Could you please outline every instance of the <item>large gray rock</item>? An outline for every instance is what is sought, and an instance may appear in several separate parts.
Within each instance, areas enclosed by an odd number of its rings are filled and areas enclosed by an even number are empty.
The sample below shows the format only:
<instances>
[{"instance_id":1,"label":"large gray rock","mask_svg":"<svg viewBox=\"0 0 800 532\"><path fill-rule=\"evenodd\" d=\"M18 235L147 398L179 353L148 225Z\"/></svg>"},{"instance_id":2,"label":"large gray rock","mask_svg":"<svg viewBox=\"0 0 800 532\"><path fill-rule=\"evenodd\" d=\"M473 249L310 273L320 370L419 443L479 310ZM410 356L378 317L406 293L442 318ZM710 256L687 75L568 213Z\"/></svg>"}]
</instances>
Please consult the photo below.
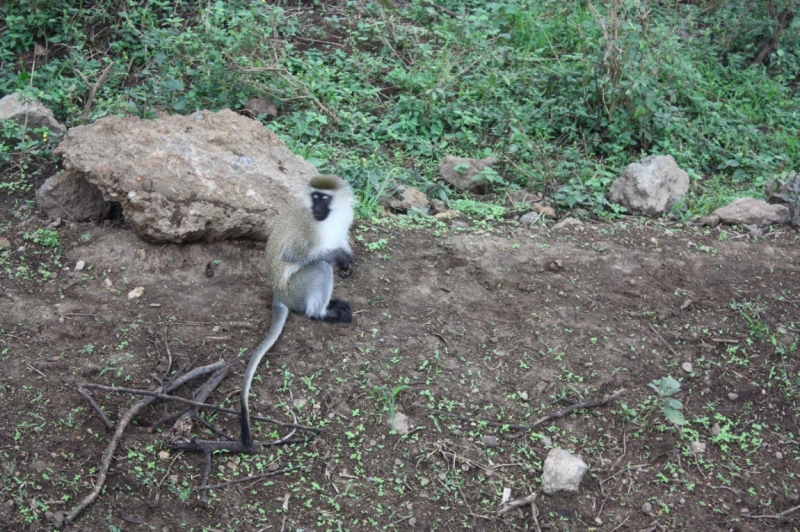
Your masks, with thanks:
<instances>
[{"instance_id":1,"label":"large gray rock","mask_svg":"<svg viewBox=\"0 0 800 532\"><path fill-rule=\"evenodd\" d=\"M789 209L786 205L774 204L770 204L763 201L748 197L736 199L727 206L718 209L711 214L718 217L720 222L731 225L755 225L759 227L764 227L775 224L783 224L788 223L790 215Z\"/></svg>"},{"instance_id":2,"label":"large gray rock","mask_svg":"<svg viewBox=\"0 0 800 532\"><path fill-rule=\"evenodd\" d=\"M473 179L487 167L492 167L496 162L494 158L474 159L457 157L447 155L439 162L439 173L441 178L456 189L464 191L475 191L479 189L483 189L487 187L488 181L481 178Z\"/></svg>"},{"instance_id":3,"label":"large gray rock","mask_svg":"<svg viewBox=\"0 0 800 532\"><path fill-rule=\"evenodd\" d=\"M577 493L583 476L589 468L580 457L573 455L564 449L554 448L548 454L543 465L542 485L544 493L551 495L560 492L573 493Z\"/></svg>"},{"instance_id":4,"label":"large gray rock","mask_svg":"<svg viewBox=\"0 0 800 532\"><path fill-rule=\"evenodd\" d=\"M679 168L671 155L666 156L648 156L638 163L632 163L625 169L620 177L612 184L609 196L610 201L620 204L633 211L639 211L651 215L659 215L670 209L689 192L689 177L687 173Z\"/></svg>"},{"instance_id":5,"label":"large gray rock","mask_svg":"<svg viewBox=\"0 0 800 532\"><path fill-rule=\"evenodd\" d=\"M52 111L37 101L26 98L15 92L0 99L0 120L12 120L26 127L28 131L44 127L48 128L55 136L60 137L64 135L66 131L66 127L57 121Z\"/></svg>"},{"instance_id":6,"label":"large gray rock","mask_svg":"<svg viewBox=\"0 0 800 532\"><path fill-rule=\"evenodd\" d=\"M59 173L47 179L36 193L36 198L39 208L51 219L63 218L79 222L94 220L101 220L107 218L112 208L112 203L104 200L101 191L95 186L90 184L80 175L68 171Z\"/></svg>"},{"instance_id":7,"label":"large gray rock","mask_svg":"<svg viewBox=\"0 0 800 532\"><path fill-rule=\"evenodd\" d=\"M112 116L101 119L91 125L72 128L54 152L63 158L65 169L81 176L100 190L105 200L120 203L126 220L140 238L153 242L210 241L243 238L263 240L267 237L274 214L318 172L314 166L291 153L279 138L260 123L227 110L216 113L204 111L187 116L175 115L152 121Z\"/></svg>"}]
</instances>

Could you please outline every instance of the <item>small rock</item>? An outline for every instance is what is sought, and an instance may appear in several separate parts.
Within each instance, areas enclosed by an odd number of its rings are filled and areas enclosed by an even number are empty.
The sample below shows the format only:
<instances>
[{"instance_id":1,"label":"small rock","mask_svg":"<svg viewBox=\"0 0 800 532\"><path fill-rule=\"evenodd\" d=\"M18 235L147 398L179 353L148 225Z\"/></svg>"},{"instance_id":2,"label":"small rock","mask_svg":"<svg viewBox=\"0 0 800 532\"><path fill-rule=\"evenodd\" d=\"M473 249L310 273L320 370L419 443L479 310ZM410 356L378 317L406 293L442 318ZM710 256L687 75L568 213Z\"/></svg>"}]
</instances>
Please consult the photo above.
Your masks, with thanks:
<instances>
[{"instance_id":1,"label":"small rock","mask_svg":"<svg viewBox=\"0 0 800 532\"><path fill-rule=\"evenodd\" d=\"M11 249L11 243L8 239L4 237L0 237L0 249L7 250L7 249Z\"/></svg>"},{"instance_id":2,"label":"small rock","mask_svg":"<svg viewBox=\"0 0 800 532\"><path fill-rule=\"evenodd\" d=\"M579 227L583 225L583 222L575 218L568 217L553 225L552 229L556 231L566 229L573 227Z\"/></svg>"},{"instance_id":3,"label":"small rock","mask_svg":"<svg viewBox=\"0 0 800 532\"><path fill-rule=\"evenodd\" d=\"M57 137L63 136L66 131L66 127L57 121L52 111L39 102L21 95L15 92L0 99L0 121L12 120L21 125L25 125L29 132L44 127L48 128L53 135Z\"/></svg>"},{"instance_id":4,"label":"small rock","mask_svg":"<svg viewBox=\"0 0 800 532\"><path fill-rule=\"evenodd\" d=\"M559 492L572 493L577 493L583 476L588 469L588 465L578 456L572 454L564 449L554 448L548 454L543 464L542 483L542 489L546 494L551 495Z\"/></svg>"},{"instance_id":5,"label":"small rock","mask_svg":"<svg viewBox=\"0 0 800 532\"><path fill-rule=\"evenodd\" d=\"M143 249L139 249L136 251L136 255L139 261L144 261L146 260L146 251Z\"/></svg>"},{"instance_id":6,"label":"small rock","mask_svg":"<svg viewBox=\"0 0 800 532\"><path fill-rule=\"evenodd\" d=\"M25 246L21 246L17 249L17 253L20 254L24 253L26 251L26 247Z\"/></svg>"},{"instance_id":7,"label":"small rock","mask_svg":"<svg viewBox=\"0 0 800 532\"><path fill-rule=\"evenodd\" d=\"M401 212L407 212L415 208L423 210L428 208L429 202L425 194L415 188L402 185L398 185L392 197L385 202L392 209Z\"/></svg>"},{"instance_id":8,"label":"small rock","mask_svg":"<svg viewBox=\"0 0 800 532\"><path fill-rule=\"evenodd\" d=\"M642 506L641 508L642 512L650 516L653 512L653 508L651 503L649 502L645 502Z\"/></svg>"},{"instance_id":9,"label":"small rock","mask_svg":"<svg viewBox=\"0 0 800 532\"><path fill-rule=\"evenodd\" d=\"M691 373L693 372L693 368L692 364L688 362L684 362L681 366L682 370L687 373Z\"/></svg>"},{"instance_id":10,"label":"small rock","mask_svg":"<svg viewBox=\"0 0 800 532\"><path fill-rule=\"evenodd\" d=\"M729 400L733 401L737 400L739 396L737 393L731 392L727 394Z\"/></svg>"},{"instance_id":11,"label":"small rock","mask_svg":"<svg viewBox=\"0 0 800 532\"><path fill-rule=\"evenodd\" d=\"M245 105L244 110L252 114L253 118L263 115L271 117L277 116L278 112L276 105L270 100L263 98L259 98L250 98Z\"/></svg>"},{"instance_id":12,"label":"small rock","mask_svg":"<svg viewBox=\"0 0 800 532\"><path fill-rule=\"evenodd\" d=\"M701 218L696 222L700 225L711 227L713 228L718 226L720 222L719 216L712 214L711 215Z\"/></svg>"},{"instance_id":13,"label":"small rock","mask_svg":"<svg viewBox=\"0 0 800 532\"><path fill-rule=\"evenodd\" d=\"M718 436L721 432L721 428L719 424L720 423L715 423L710 429L710 433L714 436Z\"/></svg>"},{"instance_id":14,"label":"small rock","mask_svg":"<svg viewBox=\"0 0 800 532\"><path fill-rule=\"evenodd\" d=\"M391 429L397 432L398 434L403 435L407 434L410 430L409 419L406 415L401 412L395 412L394 418L389 420L388 424L390 425Z\"/></svg>"},{"instance_id":15,"label":"small rock","mask_svg":"<svg viewBox=\"0 0 800 532\"><path fill-rule=\"evenodd\" d=\"M170 455L168 451L163 450L158 453L159 460L166 460L170 458Z\"/></svg>"},{"instance_id":16,"label":"small rock","mask_svg":"<svg viewBox=\"0 0 800 532\"><path fill-rule=\"evenodd\" d=\"M304 408L307 404L307 399L303 398L295 398L292 403L294 407L300 409Z\"/></svg>"},{"instance_id":17,"label":"small rock","mask_svg":"<svg viewBox=\"0 0 800 532\"><path fill-rule=\"evenodd\" d=\"M494 448L498 446L499 444L499 438L495 436L489 435L482 437L482 443L487 447Z\"/></svg>"},{"instance_id":18,"label":"small rock","mask_svg":"<svg viewBox=\"0 0 800 532\"><path fill-rule=\"evenodd\" d=\"M528 212L519 218L519 222L526 225L533 225L539 221L541 214L534 212Z\"/></svg>"},{"instance_id":19,"label":"small rock","mask_svg":"<svg viewBox=\"0 0 800 532\"><path fill-rule=\"evenodd\" d=\"M787 206L781 205L769 204L763 201L748 197L736 199L728 205L714 211L713 215L719 216L720 222L731 225L755 225L758 227L764 227L775 224L786 224L789 220L789 210Z\"/></svg>"},{"instance_id":20,"label":"small rock","mask_svg":"<svg viewBox=\"0 0 800 532\"><path fill-rule=\"evenodd\" d=\"M552 447L553 445L553 440L549 437L545 437L541 439L542 444L546 447Z\"/></svg>"},{"instance_id":21,"label":"small rock","mask_svg":"<svg viewBox=\"0 0 800 532\"><path fill-rule=\"evenodd\" d=\"M612 183L609 196L611 202L620 204L634 211L640 211L652 215L659 215L669 210L689 192L690 180L688 174L678 167L674 159L671 155L662 156L652 155L643 159L639 162L628 165L619 178Z\"/></svg>"},{"instance_id":22,"label":"small rock","mask_svg":"<svg viewBox=\"0 0 800 532\"><path fill-rule=\"evenodd\" d=\"M410 525L408 526L414 527L416 524L416 519L413 517L412 517L408 519L407 522Z\"/></svg>"},{"instance_id":23,"label":"small rock","mask_svg":"<svg viewBox=\"0 0 800 532\"><path fill-rule=\"evenodd\" d=\"M464 191L474 191L486 188L489 181L480 175L487 168L491 168L496 162L495 158L475 159L458 157L447 155L439 162L439 173L443 180L457 189Z\"/></svg>"},{"instance_id":24,"label":"small rock","mask_svg":"<svg viewBox=\"0 0 800 532\"><path fill-rule=\"evenodd\" d=\"M105 286L108 288L114 287L113 286L113 282L110 278L106 278L104 281Z\"/></svg>"},{"instance_id":25,"label":"small rock","mask_svg":"<svg viewBox=\"0 0 800 532\"><path fill-rule=\"evenodd\" d=\"M81 271L85 268L86 264L85 261L81 260L78 260L75 265L74 270L77 271Z\"/></svg>"},{"instance_id":26,"label":"small rock","mask_svg":"<svg viewBox=\"0 0 800 532\"><path fill-rule=\"evenodd\" d=\"M144 287L139 286L130 291L127 296L129 300L132 299L136 299L141 297L144 293Z\"/></svg>"},{"instance_id":27,"label":"small rock","mask_svg":"<svg viewBox=\"0 0 800 532\"><path fill-rule=\"evenodd\" d=\"M779 460L782 460L783 458L784 457L782 452L778 451L775 454L775 458Z\"/></svg>"},{"instance_id":28,"label":"small rock","mask_svg":"<svg viewBox=\"0 0 800 532\"><path fill-rule=\"evenodd\" d=\"M528 401L529 397L528 392L526 391L524 391L519 394L521 400L524 401Z\"/></svg>"},{"instance_id":29,"label":"small rock","mask_svg":"<svg viewBox=\"0 0 800 532\"><path fill-rule=\"evenodd\" d=\"M692 441L694 442L690 442L690 450L692 454L700 454L705 452L706 448L706 443L697 441Z\"/></svg>"},{"instance_id":30,"label":"small rock","mask_svg":"<svg viewBox=\"0 0 800 532\"><path fill-rule=\"evenodd\" d=\"M542 216L549 218L556 218L557 214L554 208L550 206L537 203L532 206L533 211Z\"/></svg>"}]
</instances>

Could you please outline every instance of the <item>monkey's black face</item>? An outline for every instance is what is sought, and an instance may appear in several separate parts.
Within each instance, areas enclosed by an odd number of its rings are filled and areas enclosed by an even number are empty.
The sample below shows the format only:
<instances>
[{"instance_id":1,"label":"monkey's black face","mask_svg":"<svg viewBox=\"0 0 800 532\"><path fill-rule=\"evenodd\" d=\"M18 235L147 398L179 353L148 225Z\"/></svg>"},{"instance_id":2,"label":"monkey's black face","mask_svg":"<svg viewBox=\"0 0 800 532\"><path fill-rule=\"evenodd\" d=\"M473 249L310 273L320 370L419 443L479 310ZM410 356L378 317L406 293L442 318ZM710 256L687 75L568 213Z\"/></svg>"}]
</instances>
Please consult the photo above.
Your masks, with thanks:
<instances>
[{"instance_id":1,"label":"monkey's black face","mask_svg":"<svg viewBox=\"0 0 800 532\"><path fill-rule=\"evenodd\" d=\"M330 195L318 192L314 192L311 194L312 202L312 214L316 221L324 221L330 212L330 202L332 198Z\"/></svg>"}]
</instances>

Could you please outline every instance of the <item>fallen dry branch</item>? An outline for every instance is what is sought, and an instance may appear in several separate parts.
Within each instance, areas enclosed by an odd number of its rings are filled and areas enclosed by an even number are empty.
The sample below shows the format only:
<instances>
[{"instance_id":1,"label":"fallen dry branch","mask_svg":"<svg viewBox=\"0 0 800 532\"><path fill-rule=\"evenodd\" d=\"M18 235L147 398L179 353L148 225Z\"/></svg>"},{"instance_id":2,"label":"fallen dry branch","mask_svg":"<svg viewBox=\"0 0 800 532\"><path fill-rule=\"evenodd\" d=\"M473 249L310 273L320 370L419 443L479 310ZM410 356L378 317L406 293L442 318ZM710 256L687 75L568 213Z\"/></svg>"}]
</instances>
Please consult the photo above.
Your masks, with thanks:
<instances>
[{"instance_id":1,"label":"fallen dry branch","mask_svg":"<svg viewBox=\"0 0 800 532\"><path fill-rule=\"evenodd\" d=\"M541 418L530 424L525 425L511 424L481 420L438 410L431 410L435 413L463 421L470 422L478 422L488 425L486 426L502 427L514 430L526 431L531 430L547 421L565 416L575 410L586 409L605 405L616 399L625 393L627 389L622 389L609 396L606 396L599 400L587 401L576 403Z\"/></svg>"},{"instance_id":2,"label":"fallen dry branch","mask_svg":"<svg viewBox=\"0 0 800 532\"><path fill-rule=\"evenodd\" d=\"M229 436L198 416L200 410L210 410L239 417L241 412L203 402L208 398L227 375L231 368L246 356L242 355L227 363L223 361L186 371L191 363L180 369L174 379L152 390L145 390L86 383L78 385L78 391L89 403L109 430L115 431L105 451L93 490L68 514L64 515L64 523L69 524L86 508L95 501L103 489L114 454L129 424L143 410L159 400L164 402L165 414L157 423L162 423L166 419L178 418L172 429L165 434L164 441L174 449L182 451L199 451L205 454L205 466L201 481L201 502L206 502L212 452L223 450L230 452L256 453L266 446L310 441L322 430L298 424L293 411L289 410L294 423L286 423L260 416L250 416L253 421L267 422L290 430L285 436L271 442L255 442L251 448L244 448L238 438ZM122 415L115 425L105 415L101 408L87 390L118 394L138 395L143 397ZM209 377L193 395L194 401L169 394L188 382L210 373ZM223 439L215 441L198 440L190 436L192 418L202 420L202 424ZM178 403L188 406L175 416L167 413L167 403ZM298 430L314 433L309 438L293 438Z\"/></svg>"},{"instance_id":3,"label":"fallen dry branch","mask_svg":"<svg viewBox=\"0 0 800 532\"><path fill-rule=\"evenodd\" d=\"M115 432L104 454L94 488L72 511L65 516L64 523L69 524L86 508L94 502L104 487L107 474L115 451L121 440L127 426L134 417L145 408L156 401L156 397L145 397L138 402L125 413L117 423ZM185 383L204 374L212 372L222 366L222 362L195 369L176 379L172 382L161 387L162 391L170 391L176 389ZM84 390L92 385L79 385L79 391Z\"/></svg>"}]
</instances>

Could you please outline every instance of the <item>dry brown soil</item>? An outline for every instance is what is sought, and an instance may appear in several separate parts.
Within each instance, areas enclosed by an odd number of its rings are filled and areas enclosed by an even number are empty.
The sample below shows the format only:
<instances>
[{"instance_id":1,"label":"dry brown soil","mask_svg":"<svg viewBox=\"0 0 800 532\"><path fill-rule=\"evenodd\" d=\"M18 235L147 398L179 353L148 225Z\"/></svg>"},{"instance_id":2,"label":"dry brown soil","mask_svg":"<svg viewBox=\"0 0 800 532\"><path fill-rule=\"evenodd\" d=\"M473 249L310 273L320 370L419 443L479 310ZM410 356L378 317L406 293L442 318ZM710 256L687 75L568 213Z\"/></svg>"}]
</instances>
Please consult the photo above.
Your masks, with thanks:
<instances>
[{"instance_id":1,"label":"dry brown soil","mask_svg":"<svg viewBox=\"0 0 800 532\"><path fill-rule=\"evenodd\" d=\"M149 425L163 415L163 406L149 408L127 430L100 497L70 528L90 531L143 530L537 530L798 530L800 526L798 423L798 338L800 334L800 248L797 234L788 229L754 237L731 230L693 228L634 219L561 230L480 224L465 219L430 228L362 225L355 230L356 274L336 283L336 294L354 304L355 322L336 326L293 316L253 386L255 411L285 422L291 404L299 423L325 430L312 442L270 447L255 455L214 455L211 484L296 466L303 469L211 490L207 506L197 500L203 454L174 452ZM263 244L248 242L154 246L139 241L123 224L66 224L57 228L61 251L23 238L48 223L13 196L0 205L0 233L11 247L0 252L0 530L51 530L52 512L69 512L91 489L111 434L75 388L81 382L150 389L185 365L202 366L253 348L268 328L270 295L257 269ZM577 495L541 495L540 474L550 444L580 454L590 467ZM670 375L682 381L678 398L689 422L681 431L665 420L649 382ZM491 424L526 425L577 400L598 399L624 388L624 394L609 405L581 410L526 431ZM218 387L210 402L237 409L241 366ZM113 422L139 397L95 393L95 398ZM538 492L536 523L530 504L495 518L505 489L514 501ZM393 398L395 409L410 417L411 433L401 438L386 425ZM210 413L205 417L230 434L237 433L235 418ZM217 438L196 421L192 433L207 440ZM258 426L260 440L280 436L266 424ZM194 382L178 391L187 398L199 384ZM141 285L144 295L130 300L127 293ZM692 453L691 442L706 444L703 453ZM88 267L73 271L79 259Z\"/></svg>"}]
</instances>

